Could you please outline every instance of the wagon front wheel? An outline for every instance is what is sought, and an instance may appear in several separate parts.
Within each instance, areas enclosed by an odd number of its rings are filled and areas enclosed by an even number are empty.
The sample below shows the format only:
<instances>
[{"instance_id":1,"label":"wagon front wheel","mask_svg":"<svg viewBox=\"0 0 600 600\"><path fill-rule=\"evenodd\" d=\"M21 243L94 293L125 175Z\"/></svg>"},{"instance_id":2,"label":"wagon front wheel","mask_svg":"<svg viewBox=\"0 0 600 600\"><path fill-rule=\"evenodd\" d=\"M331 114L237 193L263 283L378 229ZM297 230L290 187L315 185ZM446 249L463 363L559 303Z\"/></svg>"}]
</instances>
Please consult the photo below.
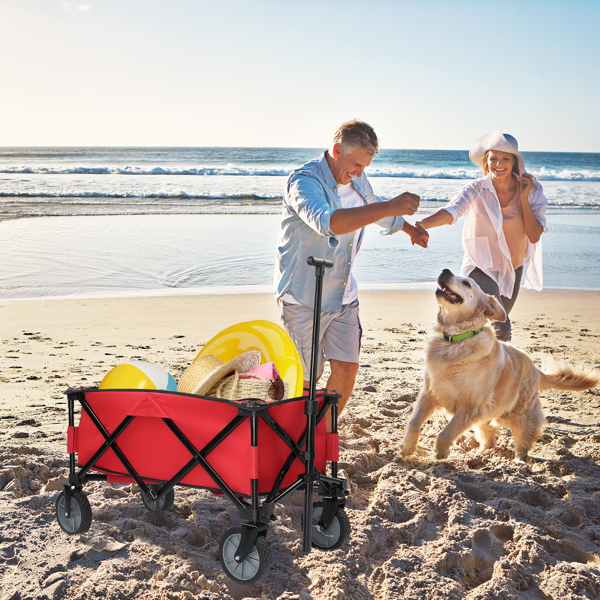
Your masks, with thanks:
<instances>
[{"instance_id":1,"label":"wagon front wheel","mask_svg":"<svg viewBox=\"0 0 600 600\"><path fill-rule=\"evenodd\" d=\"M235 557L241 542L242 536L242 526L228 530L222 537L219 547L219 556L222 567L228 577L238 582L247 584L252 583L263 577L265 573L269 570L271 563L271 553L269 545L265 537L259 535L246 559L241 562L236 561Z\"/></svg>"},{"instance_id":2,"label":"wagon front wheel","mask_svg":"<svg viewBox=\"0 0 600 600\"><path fill-rule=\"evenodd\" d=\"M161 512L169 510L174 506L174 490L170 489L166 495L159 499L154 499L150 496L141 491L142 502L151 512ZM155 492L158 492L162 486L158 484L152 484L147 486Z\"/></svg>"},{"instance_id":3,"label":"wagon front wheel","mask_svg":"<svg viewBox=\"0 0 600 600\"><path fill-rule=\"evenodd\" d=\"M312 523L312 546L325 551L337 549L343 545L349 540L351 528L349 519L346 512L342 508L338 508L329 526L325 527L319 524L323 512L324 502L317 502L313 504Z\"/></svg>"},{"instance_id":4,"label":"wagon front wheel","mask_svg":"<svg viewBox=\"0 0 600 600\"><path fill-rule=\"evenodd\" d=\"M56 501L56 513L58 522L63 531L69 534L79 534L88 531L92 522L92 513L90 505L86 495L80 490L74 490L71 492L70 507L70 515L66 516L66 504L64 491L60 493Z\"/></svg>"}]
</instances>

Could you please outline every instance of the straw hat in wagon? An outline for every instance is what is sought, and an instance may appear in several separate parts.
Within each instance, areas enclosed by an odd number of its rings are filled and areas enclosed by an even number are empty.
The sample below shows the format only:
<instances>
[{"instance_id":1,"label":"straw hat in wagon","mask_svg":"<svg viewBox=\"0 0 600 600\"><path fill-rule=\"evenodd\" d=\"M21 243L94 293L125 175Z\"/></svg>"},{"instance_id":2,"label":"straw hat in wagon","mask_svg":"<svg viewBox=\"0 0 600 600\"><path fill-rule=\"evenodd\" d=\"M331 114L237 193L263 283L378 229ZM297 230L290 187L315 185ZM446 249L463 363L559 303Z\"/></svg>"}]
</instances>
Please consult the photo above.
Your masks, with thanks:
<instances>
[{"instance_id":1,"label":"straw hat in wagon","mask_svg":"<svg viewBox=\"0 0 600 600\"><path fill-rule=\"evenodd\" d=\"M244 372L260 364L261 356L260 351L256 350L250 350L235 357L226 363L217 357L210 355L201 356L193 362L183 374L179 381L177 388L178 392L202 395L206 394L217 382L236 371L240 372Z\"/></svg>"}]
</instances>

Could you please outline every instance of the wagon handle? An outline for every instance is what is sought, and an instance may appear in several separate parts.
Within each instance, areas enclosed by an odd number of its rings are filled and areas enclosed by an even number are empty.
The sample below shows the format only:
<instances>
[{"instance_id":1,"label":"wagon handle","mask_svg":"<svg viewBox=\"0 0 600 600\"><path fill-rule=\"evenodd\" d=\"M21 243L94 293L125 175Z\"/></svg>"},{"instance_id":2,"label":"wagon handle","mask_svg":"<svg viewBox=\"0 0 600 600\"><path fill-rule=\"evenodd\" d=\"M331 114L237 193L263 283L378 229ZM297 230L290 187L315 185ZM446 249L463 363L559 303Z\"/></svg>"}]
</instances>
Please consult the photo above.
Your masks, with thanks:
<instances>
[{"instance_id":1,"label":"wagon handle","mask_svg":"<svg viewBox=\"0 0 600 600\"><path fill-rule=\"evenodd\" d=\"M319 258L311 256L307 258L307 263L311 266L319 267L322 266L326 268L332 268L333 266L333 261L326 259Z\"/></svg>"},{"instance_id":2,"label":"wagon handle","mask_svg":"<svg viewBox=\"0 0 600 600\"><path fill-rule=\"evenodd\" d=\"M309 553L312 545L312 525L313 491L314 480L313 476L315 457L315 434L318 405L316 398L317 367L318 363L317 355L319 336L323 278L326 268L333 268L333 261L311 256L307 260L308 265L315 267L315 274L316 278L311 358L309 388L309 395L306 401L305 413L307 417L306 448L305 456L306 460L304 510L303 553Z\"/></svg>"}]
</instances>

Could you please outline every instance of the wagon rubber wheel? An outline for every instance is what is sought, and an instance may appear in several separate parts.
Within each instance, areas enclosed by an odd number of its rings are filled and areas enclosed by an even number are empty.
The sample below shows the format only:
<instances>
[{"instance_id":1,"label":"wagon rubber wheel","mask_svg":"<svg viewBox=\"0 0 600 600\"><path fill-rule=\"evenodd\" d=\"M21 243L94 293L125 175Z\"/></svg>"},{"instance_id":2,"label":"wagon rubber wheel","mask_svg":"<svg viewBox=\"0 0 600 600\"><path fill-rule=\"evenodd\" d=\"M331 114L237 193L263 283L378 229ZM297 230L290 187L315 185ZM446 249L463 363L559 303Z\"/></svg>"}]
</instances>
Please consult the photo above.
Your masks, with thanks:
<instances>
[{"instance_id":1,"label":"wagon rubber wheel","mask_svg":"<svg viewBox=\"0 0 600 600\"><path fill-rule=\"evenodd\" d=\"M147 509L153 512L161 512L169 510L173 507L175 494L173 488L167 492L167 494L160 499L153 499L142 491L141 494L142 500ZM152 490L156 492L161 489L162 486L158 484L152 484L147 486Z\"/></svg>"},{"instance_id":2,"label":"wagon rubber wheel","mask_svg":"<svg viewBox=\"0 0 600 600\"><path fill-rule=\"evenodd\" d=\"M69 534L79 534L88 531L92 522L92 513L90 505L86 495L80 490L71 490L70 515L68 518L65 513L66 509L65 496L64 491L60 493L56 501L56 513L58 522L63 531Z\"/></svg>"},{"instance_id":3,"label":"wagon rubber wheel","mask_svg":"<svg viewBox=\"0 0 600 600\"><path fill-rule=\"evenodd\" d=\"M322 517L324 502L317 502L313 504L312 523L312 546L318 549L326 551L334 550L342 546L349 540L351 529L350 522L346 512L342 508L338 508L330 525L326 528L319 525L319 521Z\"/></svg>"},{"instance_id":4,"label":"wagon rubber wheel","mask_svg":"<svg viewBox=\"0 0 600 600\"><path fill-rule=\"evenodd\" d=\"M249 554L245 560L239 563L234 559L242 539L242 527L238 527L226 531L222 537L219 547L219 556L222 567L228 577L240 583L247 584L255 582L265 575L271 565L271 553L269 544L264 536L258 536Z\"/></svg>"}]
</instances>

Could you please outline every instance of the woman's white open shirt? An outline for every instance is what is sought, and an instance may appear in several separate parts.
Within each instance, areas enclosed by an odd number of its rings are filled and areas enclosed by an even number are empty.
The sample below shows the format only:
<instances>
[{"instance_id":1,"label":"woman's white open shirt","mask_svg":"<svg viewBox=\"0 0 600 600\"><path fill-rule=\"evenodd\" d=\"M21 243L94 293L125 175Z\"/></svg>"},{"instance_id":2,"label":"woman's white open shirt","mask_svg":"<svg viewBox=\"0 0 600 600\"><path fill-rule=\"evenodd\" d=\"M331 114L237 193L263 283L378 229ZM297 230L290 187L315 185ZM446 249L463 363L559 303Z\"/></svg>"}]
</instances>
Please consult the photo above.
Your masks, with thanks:
<instances>
[{"instance_id":1,"label":"woman's white open shirt","mask_svg":"<svg viewBox=\"0 0 600 600\"><path fill-rule=\"evenodd\" d=\"M466 218L463 230L463 246L465 254L461 268L461 276L467 276L476 266L498 283L501 296L512 297L515 280L515 274L502 226L503 222L501 208L490 174L464 187L458 194L444 209L451 214L454 223L465 213ZM528 241L524 262L526 277L525 287L541 291L543 284L542 261L542 245L541 240L534 244ZM545 232L547 231L545 214L547 202L540 184L534 181L528 199L533 212Z\"/></svg>"}]
</instances>

